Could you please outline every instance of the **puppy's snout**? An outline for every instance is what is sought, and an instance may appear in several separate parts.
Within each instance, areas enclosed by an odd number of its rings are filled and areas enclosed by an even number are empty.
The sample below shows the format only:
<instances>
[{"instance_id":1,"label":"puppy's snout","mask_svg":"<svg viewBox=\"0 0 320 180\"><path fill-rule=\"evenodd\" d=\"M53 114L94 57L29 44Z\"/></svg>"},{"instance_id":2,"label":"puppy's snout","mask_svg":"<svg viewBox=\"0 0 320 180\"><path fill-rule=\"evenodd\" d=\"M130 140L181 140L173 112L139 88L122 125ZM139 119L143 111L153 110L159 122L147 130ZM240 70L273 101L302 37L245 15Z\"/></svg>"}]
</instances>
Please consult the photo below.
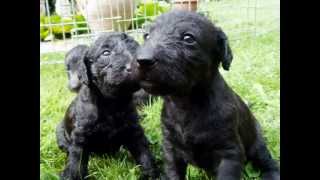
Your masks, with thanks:
<instances>
[{"instance_id":1,"label":"puppy's snout","mask_svg":"<svg viewBox=\"0 0 320 180\"><path fill-rule=\"evenodd\" d=\"M139 52L138 50L137 61L140 66L150 66L154 64L155 64L156 61L151 51L147 49L143 50L139 49L141 50Z\"/></svg>"}]
</instances>

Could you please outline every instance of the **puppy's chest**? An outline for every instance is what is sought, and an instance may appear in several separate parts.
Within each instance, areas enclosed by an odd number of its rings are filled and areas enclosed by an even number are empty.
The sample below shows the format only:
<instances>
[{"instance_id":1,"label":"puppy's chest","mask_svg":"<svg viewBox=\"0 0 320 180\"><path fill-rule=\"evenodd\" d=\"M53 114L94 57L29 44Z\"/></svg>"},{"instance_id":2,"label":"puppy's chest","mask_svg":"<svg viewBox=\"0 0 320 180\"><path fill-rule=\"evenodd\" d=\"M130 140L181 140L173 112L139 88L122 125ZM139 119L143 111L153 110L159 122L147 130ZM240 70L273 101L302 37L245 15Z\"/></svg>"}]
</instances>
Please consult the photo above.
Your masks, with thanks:
<instances>
[{"instance_id":1,"label":"puppy's chest","mask_svg":"<svg viewBox=\"0 0 320 180\"><path fill-rule=\"evenodd\" d=\"M90 130L91 134L94 136L100 135L104 137L109 139L126 130L130 125L130 120L128 116L125 112L118 112L113 114L105 113L104 112L99 114L99 118L91 125Z\"/></svg>"},{"instance_id":2,"label":"puppy's chest","mask_svg":"<svg viewBox=\"0 0 320 180\"><path fill-rule=\"evenodd\" d=\"M213 161L217 162L220 158L220 155L216 151L223 142L224 140L219 135L223 130L219 124L213 121L214 117L214 114L207 114L206 111L196 111L192 112L180 111L176 111L174 112L167 112L164 120L164 124L167 130L170 131L170 135L166 137L172 142L172 143L175 148L184 158L186 160L191 163L199 166L205 168L214 165Z\"/></svg>"},{"instance_id":3,"label":"puppy's chest","mask_svg":"<svg viewBox=\"0 0 320 180\"><path fill-rule=\"evenodd\" d=\"M179 112L176 112L172 113L168 113L163 123L170 132L170 138L174 139L177 143L178 144L185 147L189 147L206 144L206 138L199 137L204 135L204 136L212 134L212 129L211 129L207 127L211 125L207 123L205 123L201 124L197 123L201 117L201 114L197 115L195 113Z\"/></svg>"}]
</instances>

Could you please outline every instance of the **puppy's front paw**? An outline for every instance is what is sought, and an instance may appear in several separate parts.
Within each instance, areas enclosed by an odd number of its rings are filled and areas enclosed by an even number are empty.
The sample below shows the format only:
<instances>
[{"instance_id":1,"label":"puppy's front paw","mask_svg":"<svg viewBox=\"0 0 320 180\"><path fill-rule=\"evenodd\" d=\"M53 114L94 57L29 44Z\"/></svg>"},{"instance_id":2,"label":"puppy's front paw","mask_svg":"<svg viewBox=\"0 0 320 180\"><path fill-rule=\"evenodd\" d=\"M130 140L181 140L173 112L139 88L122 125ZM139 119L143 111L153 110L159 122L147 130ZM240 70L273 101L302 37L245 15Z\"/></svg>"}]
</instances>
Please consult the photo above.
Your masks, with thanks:
<instances>
[{"instance_id":1,"label":"puppy's front paw","mask_svg":"<svg viewBox=\"0 0 320 180\"><path fill-rule=\"evenodd\" d=\"M71 179L69 173L65 170L59 174L59 175L60 178L58 179L63 180L70 180Z\"/></svg>"},{"instance_id":2,"label":"puppy's front paw","mask_svg":"<svg viewBox=\"0 0 320 180\"><path fill-rule=\"evenodd\" d=\"M268 173L264 173L262 176L262 180L280 180L280 173L278 172L270 172Z\"/></svg>"},{"instance_id":3,"label":"puppy's front paw","mask_svg":"<svg viewBox=\"0 0 320 180\"><path fill-rule=\"evenodd\" d=\"M66 169L62 172L61 172L60 176L60 180L83 180L85 179L84 177L86 176L82 176L78 173L73 172L68 169Z\"/></svg>"},{"instance_id":4,"label":"puppy's front paw","mask_svg":"<svg viewBox=\"0 0 320 180\"><path fill-rule=\"evenodd\" d=\"M161 174L160 176L160 180L168 180L168 179L165 174Z\"/></svg>"},{"instance_id":5,"label":"puppy's front paw","mask_svg":"<svg viewBox=\"0 0 320 180\"><path fill-rule=\"evenodd\" d=\"M160 178L160 174L159 172L155 170L156 171L141 174L139 178L139 180L163 180Z\"/></svg>"}]
</instances>

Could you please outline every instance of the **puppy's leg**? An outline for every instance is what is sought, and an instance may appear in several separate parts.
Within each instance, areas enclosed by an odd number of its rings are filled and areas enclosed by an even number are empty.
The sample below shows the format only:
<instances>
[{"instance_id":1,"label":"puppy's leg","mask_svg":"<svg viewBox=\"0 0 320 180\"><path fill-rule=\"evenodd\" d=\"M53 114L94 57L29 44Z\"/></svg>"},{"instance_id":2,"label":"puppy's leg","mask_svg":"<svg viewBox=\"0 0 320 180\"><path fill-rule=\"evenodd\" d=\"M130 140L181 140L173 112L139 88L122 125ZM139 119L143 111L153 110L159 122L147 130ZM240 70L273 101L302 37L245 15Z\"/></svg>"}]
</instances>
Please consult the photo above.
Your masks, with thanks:
<instances>
[{"instance_id":1,"label":"puppy's leg","mask_svg":"<svg viewBox=\"0 0 320 180\"><path fill-rule=\"evenodd\" d=\"M222 154L222 158L220 163L218 167L217 174L217 180L240 180L241 178L244 162L244 153L241 147L238 146L240 146L239 143L235 143L233 147L226 150L222 150L221 152Z\"/></svg>"},{"instance_id":2,"label":"puppy's leg","mask_svg":"<svg viewBox=\"0 0 320 180\"><path fill-rule=\"evenodd\" d=\"M72 141L68 149L68 161L66 167L62 173L61 176L62 179L71 180L80 180L84 179L87 174L88 170L87 171L88 161L89 155L87 150L86 150L83 145L84 139L85 141L84 136L81 135L74 132L73 132L71 137Z\"/></svg>"},{"instance_id":3,"label":"puppy's leg","mask_svg":"<svg viewBox=\"0 0 320 180\"><path fill-rule=\"evenodd\" d=\"M247 154L249 160L251 160L254 166L258 168L262 171L262 179L265 180L280 180L280 174L279 169L275 160L273 160L269 151L268 150L264 140L261 134L261 131L259 125L256 126L257 134L257 138L256 140L250 148Z\"/></svg>"},{"instance_id":4,"label":"puppy's leg","mask_svg":"<svg viewBox=\"0 0 320 180\"><path fill-rule=\"evenodd\" d=\"M68 151L69 143L66 138L65 136L65 132L64 121L62 121L57 125L56 130L56 136L58 147L62 150L67 152Z\"/></svg>"},{"instance_id":5,"label":"puppy's leg","mask_svg":"<svg viewBox=\"0 0 320 180\"><path fill-rule=\"evenodd\" d=\"M170 136L168 131L165 130L165 127L164 130L164 134L163 132L164 137L163 141L164 161L164 167L166 179L173 180L184 180L185 178L187 166L187 164L182 157L179 157L177 153L175 151L172 144L168 138Z\"/></svg>"},{"instance_id":6,"label":"puppy's leg","mask_svg":"<svg viewBox=\"0 0 320 180\"><path fill-rule=\"evenodd\" d=\"M149 149L149 143L147 139L144 134L142 127L138 125L131 130L130 129L130 134L127 140L126 141L125 145L134 158L136 162L142 166L142 175L139 179L146 179L150 178L153 179L157 179L159 176L159 172L155 164L154 158L152 154Z\"/></svg>"}]
</instances>

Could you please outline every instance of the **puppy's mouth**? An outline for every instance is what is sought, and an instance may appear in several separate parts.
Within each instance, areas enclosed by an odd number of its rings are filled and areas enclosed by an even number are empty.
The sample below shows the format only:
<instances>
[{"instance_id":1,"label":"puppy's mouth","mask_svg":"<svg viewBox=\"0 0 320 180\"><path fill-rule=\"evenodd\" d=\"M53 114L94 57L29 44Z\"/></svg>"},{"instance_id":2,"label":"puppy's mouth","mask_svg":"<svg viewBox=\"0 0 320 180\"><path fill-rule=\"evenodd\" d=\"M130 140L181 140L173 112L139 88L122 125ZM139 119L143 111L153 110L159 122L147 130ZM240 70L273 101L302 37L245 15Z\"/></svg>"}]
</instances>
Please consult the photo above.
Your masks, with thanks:
<instances>
[{"instance_id":1,"label":"puppy's mouth","mask_svg":"<svg viewBox=\"0 0 320 180\"><path fill-rule=\"evenodd\" d=\"M156 93L157 88L158 90L157 86L158 88L157 84L149 80L141 80L140 82L140 86L146 91L150 93Z\"/></svg>"},{"instance_id":2,"label":"puppy's mouth","mask_svg":"<svg viewBox=\"0 0 320 180\"><path fill-rule=\"evenodd\" d=\"M150 87L150 89L153 85L154 87L154 83L151 81L147 79L145 80L141 80L140 83L142 87Z\"/></svg>"},{"instance_id":3,"label":"puppy's mouth","mask_svg":"<svg viewBox=\"0 0 320 180\"><path fill-rule=\"evenodd\" d=\"M158 95L162 96L163 95L167 95L170 91L171 88L167 87L166 85L149 80L141 80L140 83L140 87L144 89L147 92L154 95Z\"/></svg>"}]
</instances>

